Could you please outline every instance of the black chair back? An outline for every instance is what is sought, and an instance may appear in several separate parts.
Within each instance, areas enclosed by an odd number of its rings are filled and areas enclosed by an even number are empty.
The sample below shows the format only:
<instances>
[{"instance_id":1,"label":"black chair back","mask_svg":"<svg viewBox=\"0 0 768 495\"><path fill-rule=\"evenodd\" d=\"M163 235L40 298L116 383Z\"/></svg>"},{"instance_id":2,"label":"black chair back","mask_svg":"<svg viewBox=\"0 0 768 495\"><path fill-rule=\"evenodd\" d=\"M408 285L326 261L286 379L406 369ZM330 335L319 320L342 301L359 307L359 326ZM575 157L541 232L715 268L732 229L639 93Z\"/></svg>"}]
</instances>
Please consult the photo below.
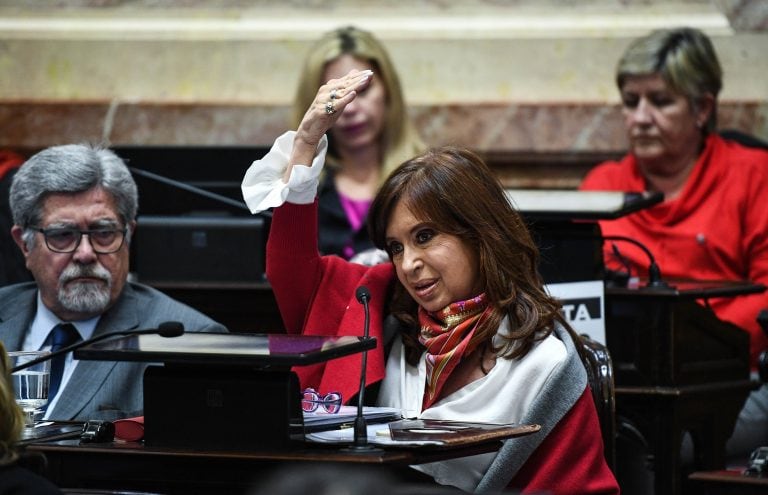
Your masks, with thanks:
<instances>
[{"instance_id":1,"label":"black chair back","mask_svg":"<svg viewBox=\"0 0 768 495\"><path fill-rule=\"evenodd\" d=\"M583 344L583 359L601 427L606 460L610 468L614 471L615 463L615 447L616 429L615 406L615 390L612 361L606 346L592 339L585 335L581 335Z\"/></svg>"}]
</instances>

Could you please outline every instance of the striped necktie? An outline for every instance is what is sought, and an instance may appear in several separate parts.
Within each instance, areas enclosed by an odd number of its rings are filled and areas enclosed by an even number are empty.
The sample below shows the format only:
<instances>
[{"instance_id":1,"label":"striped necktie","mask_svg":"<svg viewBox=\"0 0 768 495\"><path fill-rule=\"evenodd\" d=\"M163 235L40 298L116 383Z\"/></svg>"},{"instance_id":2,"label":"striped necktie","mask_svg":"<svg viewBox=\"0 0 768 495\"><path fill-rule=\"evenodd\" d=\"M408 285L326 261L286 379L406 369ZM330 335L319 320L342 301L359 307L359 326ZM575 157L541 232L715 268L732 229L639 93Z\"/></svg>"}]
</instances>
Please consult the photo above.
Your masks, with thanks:
<instances>
[{"instance_id":1,"label":"striped necktie","mask_svg":"<svg viewBox=\"0 0 768 495\"><path fill-rule=\"evenodd\" d=\"M55 352L75 343L80 340L80 336L76 329L72 324L66 323L62 323L55 326L51 332L52 336L52 343L51 352ZM54 357L51 362L51 380L49 390L49 403L56 397L62 380L67 353Z\"/></svg>"}]
</instances>

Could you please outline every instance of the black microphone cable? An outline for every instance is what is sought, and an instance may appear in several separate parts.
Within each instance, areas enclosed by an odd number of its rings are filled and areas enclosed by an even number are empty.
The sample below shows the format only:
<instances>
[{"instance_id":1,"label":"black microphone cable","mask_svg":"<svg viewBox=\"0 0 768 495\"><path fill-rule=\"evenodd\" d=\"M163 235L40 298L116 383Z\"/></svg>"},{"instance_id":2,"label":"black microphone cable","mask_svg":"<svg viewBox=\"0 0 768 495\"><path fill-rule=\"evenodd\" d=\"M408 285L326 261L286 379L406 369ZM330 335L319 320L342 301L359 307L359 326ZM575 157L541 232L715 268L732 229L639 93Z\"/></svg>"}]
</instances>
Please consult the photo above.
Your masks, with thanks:
<instances>
[{"instance_id":1,"label":"black microphone cable","mask_svg":"<svg viewBox=\"0 0 768 495\"><path fill-rule=\"evenodd\" d=\"M569 239L589 239L600 240L601 242L608 241L622 241L630 243L641 249L649 260L648 273L648 280L645 287L664 288L670 288L669 284L663 280L660 268L656 262L655 258L649 248L639 241L628 236L614 235L600 235L585 233L577 233L559 234L555 233L554 237ZM627 262L622 256L620 261L625 267Z\"/></svg>"},{"instance_id":2,"label":"black microphone cable","mask_svg":"<svg viewBox=\"0 0 768 495\"><path fill-rule=\"evenodd\" d=\"M645 287L669 288L669 286L662 278L660 269L650 249L642 243L628 236L614 235L609 235L607 236L601 236L601 239L609 241L621 241L630 243L641 249L649 260L648 273L648 280Z\"/></svg>"}]
</instances>

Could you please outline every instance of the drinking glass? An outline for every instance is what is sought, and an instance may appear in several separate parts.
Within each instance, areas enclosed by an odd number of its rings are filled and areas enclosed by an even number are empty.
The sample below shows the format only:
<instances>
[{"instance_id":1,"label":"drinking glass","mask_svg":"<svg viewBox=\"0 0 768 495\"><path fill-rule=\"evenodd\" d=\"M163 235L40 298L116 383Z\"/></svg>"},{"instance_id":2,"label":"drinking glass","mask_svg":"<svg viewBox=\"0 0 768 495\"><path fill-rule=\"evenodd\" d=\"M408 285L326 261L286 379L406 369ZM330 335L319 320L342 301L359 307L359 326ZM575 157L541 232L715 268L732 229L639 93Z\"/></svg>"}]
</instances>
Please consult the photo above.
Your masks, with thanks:
<instances>
[{"instance_id":1,"label":"drinking glass","mask_svg":"<svg viewBox=\"0 0 768 495\"><path fill-rule=\"evenodd\" d=\"M48 401L50 378L50 360L46 360L11 374L15 391L16 401L24 412L26 427L33 427L36 421L42 419ZM13 368L48 354L48 351L13 351L8 353Z\"/></svg>"}]
</instances>

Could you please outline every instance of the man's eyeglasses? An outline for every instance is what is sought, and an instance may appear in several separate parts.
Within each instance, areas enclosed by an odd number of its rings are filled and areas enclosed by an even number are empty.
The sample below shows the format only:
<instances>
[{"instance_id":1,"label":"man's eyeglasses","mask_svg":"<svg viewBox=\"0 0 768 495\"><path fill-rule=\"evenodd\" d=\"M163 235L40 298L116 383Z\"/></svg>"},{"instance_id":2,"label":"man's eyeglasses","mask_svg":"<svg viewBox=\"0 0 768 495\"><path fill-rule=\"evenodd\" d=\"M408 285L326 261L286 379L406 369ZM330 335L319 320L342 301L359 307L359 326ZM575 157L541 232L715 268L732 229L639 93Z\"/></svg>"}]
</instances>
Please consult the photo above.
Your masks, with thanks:
<instances>
[{"instance_id":1,"label":"man's eyeglasses","mask_svg":"<svg viewBox=\"0 0 768 495\"><path fill-rule=\"evenodd\" d=\"M302 408L304 412L315 412L321 405L327 413L335 414L341 410L342 397L339 392L333 392L323 395L319 394L315 389L311 388L304 389L302 400Z\"/></svg>"},{"instance_id":2,"label":"man's eyeglasses","mask_svg":"<svg viewBox=\"0 0 768 495\"><path fill-rule=\"evenodd\" d=\"M71 253L77 250L81 242L83 235L87 235L89 239L93 251L98 254L109 254L117 252L122 246L127 232L127 228L120 229L108 228L81 230L73 228L32 228L31 230L42 233L44 237L46 245L51 251L59 253Z\"/></svg>"}]
</instances>

